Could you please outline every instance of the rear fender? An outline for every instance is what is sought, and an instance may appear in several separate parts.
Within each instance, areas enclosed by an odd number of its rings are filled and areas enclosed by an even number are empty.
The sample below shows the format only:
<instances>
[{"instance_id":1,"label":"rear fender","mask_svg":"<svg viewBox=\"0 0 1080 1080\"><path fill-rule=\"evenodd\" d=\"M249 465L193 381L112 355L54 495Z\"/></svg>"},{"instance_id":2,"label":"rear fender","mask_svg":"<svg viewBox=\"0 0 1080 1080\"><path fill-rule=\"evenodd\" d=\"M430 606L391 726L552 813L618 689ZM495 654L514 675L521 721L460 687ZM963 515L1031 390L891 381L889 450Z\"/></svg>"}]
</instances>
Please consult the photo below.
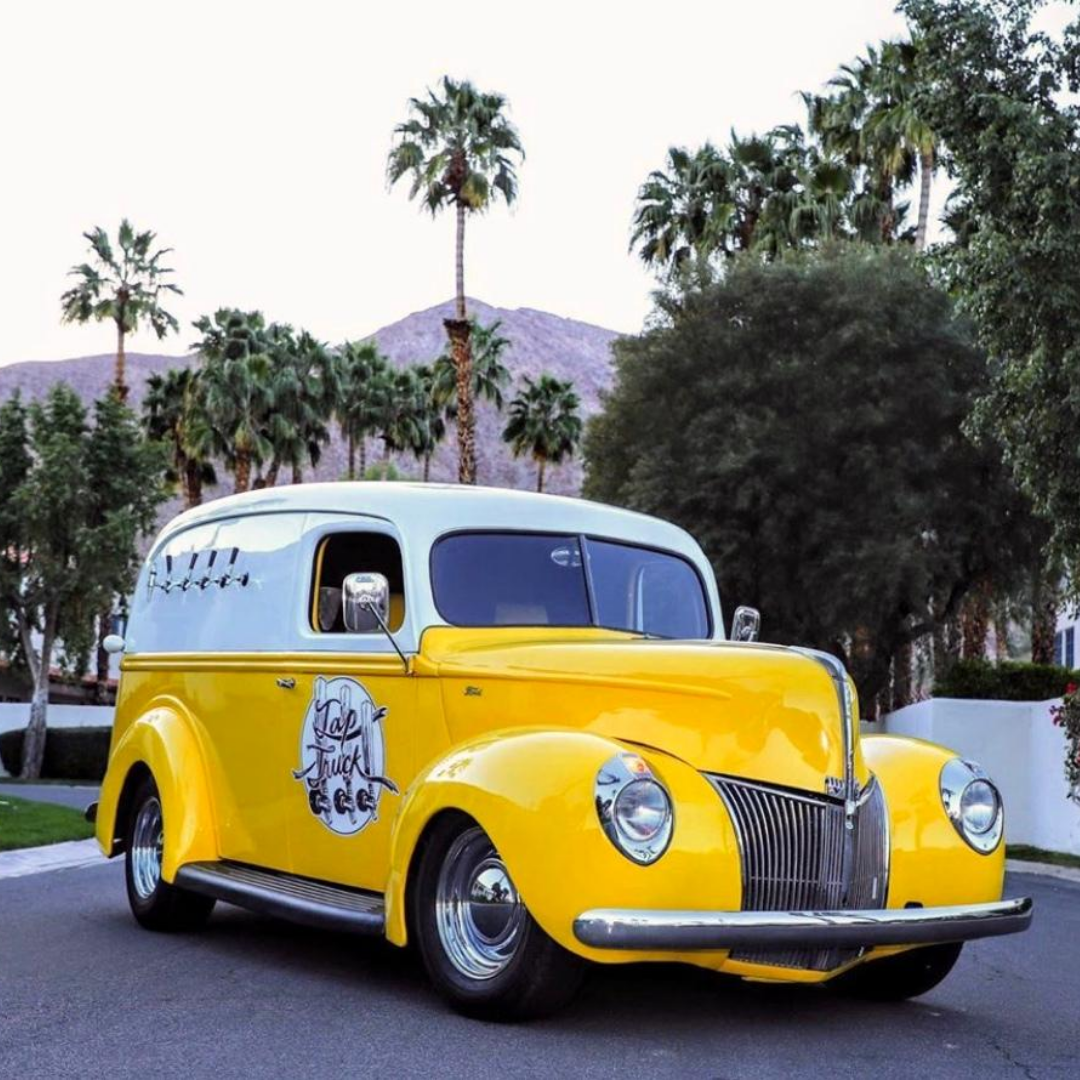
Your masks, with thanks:
<instances>
[{"instance_id":1,"label":"rear fender","mask_svg":"<svg viewBox=\"0 0 1080 1080\"><path fill-rule=\"evenodd\" d=\"M136 780L140 766L149 769L160 795L164 827L163 878L171 883L179 866L192 861L218 859L215 821L202 751L193 723L178 703L170 702L150 709L127 728L112 750L100 797L96 823L96 837L104 853L110 857L122 851L126 823L120 814L129 784Z\"/></svg>"}]
</instances>

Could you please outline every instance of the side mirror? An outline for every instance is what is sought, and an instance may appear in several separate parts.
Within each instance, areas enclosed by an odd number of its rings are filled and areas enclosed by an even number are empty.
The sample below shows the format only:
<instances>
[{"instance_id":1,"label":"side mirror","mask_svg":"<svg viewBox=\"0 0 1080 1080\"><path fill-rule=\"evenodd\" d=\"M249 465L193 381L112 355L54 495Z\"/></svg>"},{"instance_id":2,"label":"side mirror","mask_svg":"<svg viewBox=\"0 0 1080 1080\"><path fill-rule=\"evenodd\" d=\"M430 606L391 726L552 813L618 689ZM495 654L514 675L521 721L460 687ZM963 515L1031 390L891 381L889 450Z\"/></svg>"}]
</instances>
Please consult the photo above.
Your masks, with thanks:
<instances>
[{"instance_id":1,"label":"side mirror","mask_svg":"<svg viewBox=\"0 0 1080 1080\"><path fill-rule=\"evenodd\" d=\"M347 633L378 633L389 621L390 590L388 579L381 573L353 573L345 576L342 587L343 617Z\"/></svg>"},{"instance_id":2,"label":"side mirror","mask_svg":"<svg viewBox=\"0 0 1080 1080\"><path fill-rule=\"evenodd\" d=\"M112 654L116 654L123 653L125 646L125 641L123 637L117 634L110 634L105 636L102 642L102 646L107 653Z\"/></svg>"},{"instance_id":3,"label":"side mirror","mask_svg":"<svg viewBox=\"0 0 1080 1080\"><path fill-rule=\"evenodd\" d=\"M740 606L735 610L732 622L730 640L737 642L752 642L758 640L760 629L760 613L757 609L746 606Z\"/></svg>"}]
</instances>

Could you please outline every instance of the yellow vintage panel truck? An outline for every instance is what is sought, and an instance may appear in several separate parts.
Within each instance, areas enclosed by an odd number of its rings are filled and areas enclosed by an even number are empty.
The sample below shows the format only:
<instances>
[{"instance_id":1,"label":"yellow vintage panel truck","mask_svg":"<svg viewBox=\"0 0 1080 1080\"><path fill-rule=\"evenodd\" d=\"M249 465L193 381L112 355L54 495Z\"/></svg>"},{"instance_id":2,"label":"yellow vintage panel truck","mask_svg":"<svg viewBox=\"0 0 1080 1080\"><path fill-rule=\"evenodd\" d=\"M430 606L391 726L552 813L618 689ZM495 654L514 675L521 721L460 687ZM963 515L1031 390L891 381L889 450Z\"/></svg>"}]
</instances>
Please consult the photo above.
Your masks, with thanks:
<instances>
[{"instance_id":1,"label":"yellow vintage panel truck","mask_svg":"<svg viewBox=\"0 0 1080 1080\"><path fill-rule=\"evenodd\" d=\"M929 743L887 736L859 737L854 686L839 661L823 653L756 643L756 611L739 609L726 636L713 571L698 545L683 530L654 518L577 500L499 490L428 485L340 483L272 489L224 499L184 513L162 530L141 571L125 636L107 642L124 657L110 761L96 813L97 837L107 856L125 856L128 900L138 923L158 932L194 928L219 901L416 947L435 986L456 1008L473 1015L520 1018L550 1011L570 999L589 963L679 961L757 980L819 982L872 998L902 998L926 992L949 973L965 940L1026 929L1032 913L1029 899L1003 900L1003 809L997 789L977 766Z\"/></svg>"}]
</instances>

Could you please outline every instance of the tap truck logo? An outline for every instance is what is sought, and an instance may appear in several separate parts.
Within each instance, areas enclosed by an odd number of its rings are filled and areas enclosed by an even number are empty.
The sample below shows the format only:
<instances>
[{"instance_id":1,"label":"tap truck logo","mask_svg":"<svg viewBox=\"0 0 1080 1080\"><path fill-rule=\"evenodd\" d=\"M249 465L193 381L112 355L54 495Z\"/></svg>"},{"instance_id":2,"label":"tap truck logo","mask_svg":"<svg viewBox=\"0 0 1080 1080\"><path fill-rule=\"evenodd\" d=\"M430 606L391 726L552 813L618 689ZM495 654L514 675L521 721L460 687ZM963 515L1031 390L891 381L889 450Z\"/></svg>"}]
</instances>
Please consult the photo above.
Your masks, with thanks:
<instances>
[{"instance_id":1,"label":"tap truck logo","mask_svg":"<svg viewBox=\"0 0 1080 1080\"><path fill-rule=\"evenodd\" d=\"M320 676L315 679L314 692L305 714L300 740L300 768L293 771L294 778L305 783L310 810L333 832L343 835L355 834L377 819L379 801L384 789L398 795L398 786L385 775L385 747L382 724L387 714L386 706L376 706L367 690L357 681L347 677L325 678Z\"/></svg>"}]
</instances>

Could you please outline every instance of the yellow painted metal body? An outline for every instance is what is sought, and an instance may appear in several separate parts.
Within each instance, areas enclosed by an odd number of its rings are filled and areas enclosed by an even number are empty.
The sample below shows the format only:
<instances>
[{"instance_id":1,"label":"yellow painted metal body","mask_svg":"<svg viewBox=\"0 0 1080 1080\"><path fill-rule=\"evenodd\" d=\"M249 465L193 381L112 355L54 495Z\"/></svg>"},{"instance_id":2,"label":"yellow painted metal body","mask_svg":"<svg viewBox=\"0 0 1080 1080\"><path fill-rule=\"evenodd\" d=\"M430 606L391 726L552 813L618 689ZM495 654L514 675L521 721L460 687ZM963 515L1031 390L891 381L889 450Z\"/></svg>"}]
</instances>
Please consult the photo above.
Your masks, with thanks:
<instances>
[{"instance_id":1,"label":"yellow painted metal body","mask_svg":"<svg viewBox=\"0 0 1080 1080\"><path fill-rule=\"evenodd\" d=\"M400 945L407 940L406 895L416 847L435 815L454 809L470 815L491 835L530 911L546 931L567 948L596 961L679 960L757 978L820 981L826 974L731 961L726 953L656 954L591 950L575 941L572 920L590 907L620 907L737 910L741 901L740 861L734 829L721 800L701 773L716 772L822 793L826 777L843 776L843 741L835 688L823 666L798 653L768 646L658 642L598 629L465 629L437 627L426 631L407 671L396 656L343 653L142 655L125 657L111 759L97 818L98 839L108 854L118 850L118 811L124 783L139 762L150 768L163 797L166 881L184 862L225 858L386 893L388 939ZM890 818L891 860L888 906L972 903L1000 898L1005 854L978 855L956 834L941 805L937 779L951 752L912 740L875 735L855 747L855 771L861 785L876 775L884 790ZM386 772L398 789L383 795L376 820L354 836L335 835L310 811L298 769L302 721L317 676L355 678L385 713ZM671 847L654 865L637 866L617 851L601 830L593 800L596 772L615 752L637 749L671 793L676 818Z\"/></svg>"}]
</instances>

